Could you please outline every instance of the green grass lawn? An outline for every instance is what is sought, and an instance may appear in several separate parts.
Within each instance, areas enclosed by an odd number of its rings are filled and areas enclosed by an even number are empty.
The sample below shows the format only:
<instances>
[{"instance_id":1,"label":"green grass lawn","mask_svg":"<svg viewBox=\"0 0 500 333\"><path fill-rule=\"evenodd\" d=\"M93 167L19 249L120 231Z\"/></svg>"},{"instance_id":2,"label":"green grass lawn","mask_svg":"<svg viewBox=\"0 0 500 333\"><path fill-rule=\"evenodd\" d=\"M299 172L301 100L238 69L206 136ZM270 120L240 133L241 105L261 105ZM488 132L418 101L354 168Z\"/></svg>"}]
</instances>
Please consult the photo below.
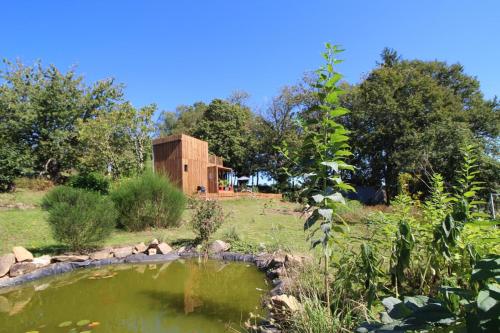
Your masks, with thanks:
<instances>
[{"instance_id":1,"label":"green grass lawn","mask_svg":"<svg viewBox=\"0 0 500 333\"><path fill-rule=\"evenodd\" d=\"M255 245L263 244L271 248L281 247L296 251L307 251L308 246L302 226L302 219L296 211L297 205L276 200L241 199L220 201L228 217L224 225L216 233L215 238L224 239L229 231L236 232L243 242ZM31 249L36 253L51 253L60 248L56 241L52 238L49 225L46 221L47 213L41 210L40 203L45 191L31 191L19 188L16 192L0 194L0 253L9 252L13 246L18 245ZM158 238L169 243L180 244L184 241L194 239L194 235L189 226L190 209L187 209L184 214L182 226L174 229L164 229L136 232L115 231L105 245L133 244L142 241L148 242L153 238ZM22 208L11 208L17 206Z\"/></svg>"}]
</instances>

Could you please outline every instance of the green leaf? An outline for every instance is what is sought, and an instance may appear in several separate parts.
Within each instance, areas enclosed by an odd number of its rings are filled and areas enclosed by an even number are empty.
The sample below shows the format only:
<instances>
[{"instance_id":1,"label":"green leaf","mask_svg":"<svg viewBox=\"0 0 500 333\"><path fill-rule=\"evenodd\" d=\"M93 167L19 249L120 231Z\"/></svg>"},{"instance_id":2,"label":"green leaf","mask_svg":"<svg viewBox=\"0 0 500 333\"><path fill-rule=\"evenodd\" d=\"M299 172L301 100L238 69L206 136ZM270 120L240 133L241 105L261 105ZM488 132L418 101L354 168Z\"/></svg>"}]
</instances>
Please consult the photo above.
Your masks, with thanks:
<instances>
[{"instance_id":1,"label":"green leaf","mask_svg":"<svg viewBox=\"0 0 500 333\"><path fill-rule=\"evenodd\" d=\"M329 162L321 162L321 165L324 165L328 167L336 172L338 172L339 166L340 165L336 162L331 161Z\"/></svg>"},{"instance_id":2,"label":"green leaf","mask_svg":"<svg viewBox=\"0 0 500 333\"><path fill-rule=\"evenodd\" d=\"M318 209L318 213L327 220L330 221L332 219L333 211L332 209Z\"/></svg>"}]
</instances>

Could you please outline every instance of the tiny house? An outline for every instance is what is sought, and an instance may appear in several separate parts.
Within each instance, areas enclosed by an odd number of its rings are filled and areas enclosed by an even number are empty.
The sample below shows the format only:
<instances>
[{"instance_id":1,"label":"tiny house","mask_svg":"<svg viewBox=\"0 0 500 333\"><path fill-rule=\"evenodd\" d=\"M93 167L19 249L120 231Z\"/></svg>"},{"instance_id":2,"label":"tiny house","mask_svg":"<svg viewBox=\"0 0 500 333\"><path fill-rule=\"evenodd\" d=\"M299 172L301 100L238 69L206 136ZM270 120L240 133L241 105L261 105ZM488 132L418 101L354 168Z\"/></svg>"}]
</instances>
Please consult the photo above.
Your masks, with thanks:
<instances>
[{"instance_id":1,"label":"tiny house","mask_svg":"<svg viewBox=\"0 0 500 333\"><path fill-rule=\"evenodd\" d=\"M153 162L155 172L164 174L186 194L191 195L199 193L215 193L221 196L230 195L234 195L233 189L230 180L233 174L232 169L224 166L222 158L208 153L208 142L183 134L178 134L160 138L153 140Z\"/></svg>"}]
</instances>

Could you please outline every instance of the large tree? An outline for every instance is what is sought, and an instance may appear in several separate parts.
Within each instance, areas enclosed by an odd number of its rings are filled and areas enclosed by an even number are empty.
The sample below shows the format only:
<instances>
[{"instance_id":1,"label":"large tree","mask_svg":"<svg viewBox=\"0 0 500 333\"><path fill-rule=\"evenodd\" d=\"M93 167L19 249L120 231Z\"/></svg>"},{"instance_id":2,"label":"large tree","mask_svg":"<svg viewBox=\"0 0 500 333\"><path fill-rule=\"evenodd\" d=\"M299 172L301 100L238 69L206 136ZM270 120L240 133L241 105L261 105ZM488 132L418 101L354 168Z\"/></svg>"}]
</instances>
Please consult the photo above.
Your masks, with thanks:
<instances>
[{"instance_id":1,"label":"large tree","mask_svg":"<svg viewBox=\"0 0 500 333\"><path fill-rule=\"evenodd\" d=\"M156 105L150 105L136 110L129 102L114 106L113 110L101 112L95 117L86 121L80 119L78 123L78 133L82 152L79 156L79 163L82 171L94 171L111 174L115 178L125 175L143 172L145 165L145 161L150 157L151 143L150 136L153 130L152 116L156 109Z\"/></svg>"},{"instance_id":2,"label":"large tree","mask_svg":"<svg viewBox=\"0 0 500 333\"><path fill-rule=\"evenodd\" d=\"M234 104L225 100L215 99L210 103L197 124L196 129L192 134L196 137L207 141L209 145L209 151L214 154L223 157L225 163L231 167L239 174L247 174L252 171L248 162L249 155L252 150L251 124L253 120L253 115L250 109L244 105Z\"/></svg>"},{"instance_id":3,"label":"large tree","mask_svg":"<svg viewBox=\"0 0 500 333\"><path fill-rule=\"evenodd\" d=\"M398 173L407 172L423 178L428 171L440 172L448 182L452 181L460 159L460 148L467 143L476 143L482 153L481 159L487 164L494 165L499 163L484 154L488 142L492 151L497 149L500 122L497 102L484 100L477 79L464 73L463 67L458 64L449 65L439 61L402 60L395 51L385 49L382 54L382 61L359 85L352 87L343 100L345 106L353 112L344 119L347 127L353 131L352 140L355 156L354 164L358 167L355 176L357 182L370 185L381 185L384 181L389 195L393 196L397 190Z\"/></svg>"},{"instance_id":4,"label":"large tree","mask_svg":"<svg viewBox=\"0 0 500 333\"><path fill-rule=\"evenodd\" d=\"M95 116L99 111L108 109L122 98L122 87L114 84L113 80L103 80L89 86L84 84L82 77L77 76L73 69L63 74L54 66L44 67L39 63L33 66L25 66L20 63L13 63L5 62L5 68L0 73L0 77L3 81L0 87L0 142L9 147L9 156L0 156L0 159L16 157L18 169L27 174L46 174L56 181L62 171L75 167L79 153L79 144L76 128L77 119L85 121Z\"/></svg>"}]
</instances>

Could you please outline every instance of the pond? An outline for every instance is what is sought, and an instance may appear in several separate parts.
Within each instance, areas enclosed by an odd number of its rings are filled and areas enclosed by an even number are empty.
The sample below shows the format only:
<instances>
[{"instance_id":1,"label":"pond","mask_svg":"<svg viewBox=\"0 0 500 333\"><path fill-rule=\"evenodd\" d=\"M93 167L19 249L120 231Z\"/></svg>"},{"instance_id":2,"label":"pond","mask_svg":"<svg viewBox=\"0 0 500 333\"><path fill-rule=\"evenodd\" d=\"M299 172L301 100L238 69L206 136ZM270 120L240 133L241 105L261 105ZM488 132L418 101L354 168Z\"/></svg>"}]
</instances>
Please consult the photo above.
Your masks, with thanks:
<instances>
[{"instance_id":1,"label":"pond","mask_svg":"<svg viewBox=\"0 0 500 333\"><path fill-rule=\"evenodd\" d=\"M33 332L47 333L88 332L124 333L133 332L156 333L154 332L190 333L241 332L244 321L249 317L249 313L262 314L262 298L269 290L265 277L254 265L248 263L215 261L201 262L194 260L178 260L164 263L108 266L95 269L86 269L47 278L12 289L0 290L0 332L18 333Z\"/></svg>"}]
</instances>

